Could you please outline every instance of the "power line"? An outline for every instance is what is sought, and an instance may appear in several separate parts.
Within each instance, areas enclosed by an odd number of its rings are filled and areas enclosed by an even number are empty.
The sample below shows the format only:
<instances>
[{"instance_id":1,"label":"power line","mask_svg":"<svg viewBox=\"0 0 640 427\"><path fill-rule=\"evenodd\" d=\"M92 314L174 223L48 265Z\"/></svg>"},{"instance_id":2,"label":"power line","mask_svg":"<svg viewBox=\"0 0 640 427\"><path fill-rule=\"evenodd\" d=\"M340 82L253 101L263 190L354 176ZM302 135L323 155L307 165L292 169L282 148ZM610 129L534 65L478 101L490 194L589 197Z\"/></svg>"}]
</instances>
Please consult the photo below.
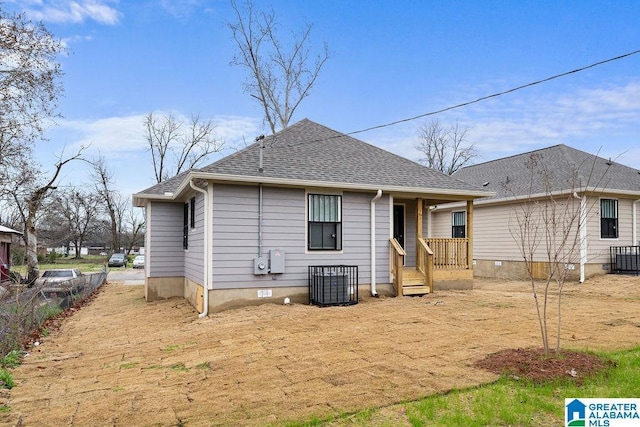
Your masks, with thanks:
<instances>
[{"instance_id":1,"label":"power line","mask_svg":"<svg viewBox=\"0 0 640 427\"><path fill-rule=\"evenodd\" d=\"M618 60L640 53L640 49L628 53L604 60L563 73L558 74L539 80L510 89L478 98L474 100L458 104L434 111L380 125L373 126L368 128L347 133L346 135L352 135L386 127L415 120L421 118L441 113L474 104L485 100L514 92L519 90L537 85L556 79L573 74L608 63Z\"/></svg>"}]
</instances>

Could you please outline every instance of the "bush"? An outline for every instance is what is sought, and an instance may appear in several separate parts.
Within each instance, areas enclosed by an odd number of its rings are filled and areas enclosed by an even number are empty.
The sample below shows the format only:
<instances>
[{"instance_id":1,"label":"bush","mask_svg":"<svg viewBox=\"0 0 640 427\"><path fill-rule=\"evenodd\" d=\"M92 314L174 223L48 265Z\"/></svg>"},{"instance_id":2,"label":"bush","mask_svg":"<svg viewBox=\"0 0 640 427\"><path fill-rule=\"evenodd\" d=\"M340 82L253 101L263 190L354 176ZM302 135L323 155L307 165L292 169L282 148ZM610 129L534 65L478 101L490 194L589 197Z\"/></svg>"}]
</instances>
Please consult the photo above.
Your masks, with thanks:
<instances>
[{"instance_id":1,"label":"bush","mask_svg":"<svg viewBox=\"0 0 640 427\"><path fill-rule=\"evenodd\" d=\"M17 350L12 350L3 357L0 361L2 368L15 368L21 364L21 352Z\"/></svg>"},{"instance_id":2,"label":"bush","mask_svg":"<svg viewBox=\"0 0 640 427\"><path fill-rule=\"evenodd\" d=\"M0 368L0 388L9 389L13 388L15 385L15 383L11 374L7 369L2 368L1 370Z\"/></svg>"}]
</instances>

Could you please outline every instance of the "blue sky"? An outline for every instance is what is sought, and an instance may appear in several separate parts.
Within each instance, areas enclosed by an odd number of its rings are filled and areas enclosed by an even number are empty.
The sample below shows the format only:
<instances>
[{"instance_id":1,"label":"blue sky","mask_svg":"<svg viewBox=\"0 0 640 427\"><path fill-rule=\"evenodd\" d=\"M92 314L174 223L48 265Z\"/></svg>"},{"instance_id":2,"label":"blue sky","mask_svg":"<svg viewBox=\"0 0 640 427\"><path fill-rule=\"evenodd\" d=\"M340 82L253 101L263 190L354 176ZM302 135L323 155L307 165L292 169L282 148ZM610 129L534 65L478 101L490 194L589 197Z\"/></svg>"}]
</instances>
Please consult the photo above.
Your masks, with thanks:
<instances>
[{"instance_id":1,"label":"blue sky","mask_svg":"<svg viewBox=\"0 0 640 427\"><path fill-rule=\"evenodd\" d=\"M640 49L640 1L369 1L341 0L256 2L258 8L273 6L285 35L300 29L304 22L313 24L312 43L319 48L325 40L332 54L310 95L299 108L292 122L306 118L346 133L446 108ZM37 144L37 156L45 169L51 168L62 149L69 154L81 144L91 144L89 156L102 154L115 174L119 189L126 195L154 184L150 157L145 145L143 121L148 112L170 112L179 116L198 114L217 122L217 134L230 148L266 132L259 106L243 92L244 70L229 65L236 48L224 23L234 16L228 0L4 0L6 9L26 11L33 20L42 20L54 35L64 40L71 54L62 59L65 93L59 108L64 118L46 133L50 141ZM436 118L443 124L459 123L469 127L468 139L476 145L483 161L563 143L640 169L640 53L559 79L434 116L355 135L360 139L416 161L421 155L413 149L421 125ZM66 171L62 180L80 185L88 181L86 165L78 163Z\"/></svg>"}]
</instances>

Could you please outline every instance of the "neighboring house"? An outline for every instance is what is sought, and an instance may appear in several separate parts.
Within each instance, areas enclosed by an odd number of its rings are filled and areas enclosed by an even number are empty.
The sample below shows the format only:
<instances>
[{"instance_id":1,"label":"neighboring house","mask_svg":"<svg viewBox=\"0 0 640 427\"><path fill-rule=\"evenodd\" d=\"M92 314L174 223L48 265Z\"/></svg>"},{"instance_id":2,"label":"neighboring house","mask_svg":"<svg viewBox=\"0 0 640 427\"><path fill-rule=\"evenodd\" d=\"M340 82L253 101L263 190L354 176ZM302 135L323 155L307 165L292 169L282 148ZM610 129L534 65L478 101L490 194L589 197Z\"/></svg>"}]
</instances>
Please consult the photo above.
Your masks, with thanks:
<instances>
[{"instance_id":1,"label":"neighboring house","mask_svg":"<svg viewBox=\"0 0 640 427\"><path fill-rule=\"evenodd\" d=\"M0 283L4 282L9 280L9 273L11 265L10 247L14 236L19 236L23 234L18 231L0 225Z\"/></svg>"},{"instance_id":2,"label":"neighboring house","mask_svg":"<svg viewBox=\"0 0 640 427\"><path fill-rule=\"evenodd\" d=\"M305 119L271 136L256 139L255 143L206 167L187 171L134 195L134 205L146 208L146 297L148 301L178 296L186 298L203 314L236 306L266 302L282 302L286 297L295 302L309 302L310 287L319 276L312 277L309 266L333 266L324 273L337 271L337 266L357 266L356 284L373 294L423 294L439 287L471 287L473 275L468 257L462 255L445 266L434 264L424 238L428 226L422 215L429 205L463 200L471 209L473 199L491 194L476 187ZM466 252L473 243L467 239L441 239L441 245L454 244Z\"/></svg>"},{"instance_id":3,"label":"neighboring house","mask_svg":"<svg viewBox=\"0 0 640 427\"><path fill-rule=\"evenodd\" d=\"M575 269L573 276L583 282L587 277L615 270L638 270L638 208L640 200L640 172L636 169L563 145L550 147L463 168L452 176L494 192L495 196L479 199L474 202L475 224L473 235L474 272L476 276L507 278L522 278L527 276L519 243L517 214L523 206L523 201L539 203L538 208L551 207L547 202L552 194L559 212L566 207L582 216L583 220L574 221L570 238L578 244L567 263L569 270ZM465 206L460 203L437 207L433 214L433 236L465 236L464 223ZM533 264L534 276L541 278L545 277L548 265L544 243L541 239ZM542 238L542 228L538 236Z\"/></svg>"}]
</instances>

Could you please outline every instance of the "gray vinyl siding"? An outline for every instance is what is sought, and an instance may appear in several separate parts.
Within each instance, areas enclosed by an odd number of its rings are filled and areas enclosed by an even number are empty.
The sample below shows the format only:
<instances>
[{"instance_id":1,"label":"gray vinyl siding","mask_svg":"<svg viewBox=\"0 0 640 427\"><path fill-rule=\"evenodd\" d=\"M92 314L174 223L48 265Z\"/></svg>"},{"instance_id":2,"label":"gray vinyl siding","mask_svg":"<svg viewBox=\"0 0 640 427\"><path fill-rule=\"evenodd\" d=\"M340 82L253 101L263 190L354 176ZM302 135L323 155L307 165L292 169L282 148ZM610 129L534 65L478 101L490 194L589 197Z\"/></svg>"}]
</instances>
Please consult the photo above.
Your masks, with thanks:
<instances>
[{"instance_id":1,"label":"gray vinyl siding","mask_svg":"<svg viewBox=\"0 0 640 427\"><path fill-rule=\"evenodd\" d=\"M602 196L601 198L618 200L618 238L601 238L600 211L600 197L594 197L589 199L587 214L588 233L587 237L588 257L588 262L593 263L610 263L610 246L626 246L639 244L633 241L633 200L620 198L613 196ZM638 213L640 217L640 206L637 206Z\"/></svg>"},{"instance_id":2,"label":"gray vinyl siding","mask_svg":"<svg viewBox=\"0 0 640 427\"><path fill-rule=\"evenodd\" d=\"M178 203L152 202L150 210L150 240L153 246L150 251L148 260L149 264L149 273L150 277L169 277L184 276L184 250L182 245L183 203Z\"/></svg>"},{"instance_id":3,"label":"gray vinyl siding","mask_svg":"<svg viewBox=\"0 0 640 427\"><path fill-rule=\"evenodd\" d=\"M343 251L306 251L307 224L306 219L306 191L302 189L263 187L263 258L268 259L270 249L278 249L285 253L285 274L257 276L253 274L253 259L258 256L258 186L219 185L213 187L213 289L282 287L289 286L308 286L308 265L344 264L358 266L360 283L370 283L370 201L374 194L368 193L342 193L342 215ZM382 282L388 282L388 257L389 213L387 200L386 204L381 200L376 204L377 231L377 279ZM315 188L312 193L324 193Z\"/></svg>"},{"instance_id":4,"label":"gray vinyl siding","mask_svg":"<svg viewBox=\"0 0 640 427\"><path fill-rule=\"evenodd\" d=\"M189 220L188 241L188 250L184 251L184 259L185 277L197 283L204 284L204 196L197 192L195 207L195 227L191 229L191 224ZM192 207L189 202L189 209Z\"/></svg>"}]
</instances>

